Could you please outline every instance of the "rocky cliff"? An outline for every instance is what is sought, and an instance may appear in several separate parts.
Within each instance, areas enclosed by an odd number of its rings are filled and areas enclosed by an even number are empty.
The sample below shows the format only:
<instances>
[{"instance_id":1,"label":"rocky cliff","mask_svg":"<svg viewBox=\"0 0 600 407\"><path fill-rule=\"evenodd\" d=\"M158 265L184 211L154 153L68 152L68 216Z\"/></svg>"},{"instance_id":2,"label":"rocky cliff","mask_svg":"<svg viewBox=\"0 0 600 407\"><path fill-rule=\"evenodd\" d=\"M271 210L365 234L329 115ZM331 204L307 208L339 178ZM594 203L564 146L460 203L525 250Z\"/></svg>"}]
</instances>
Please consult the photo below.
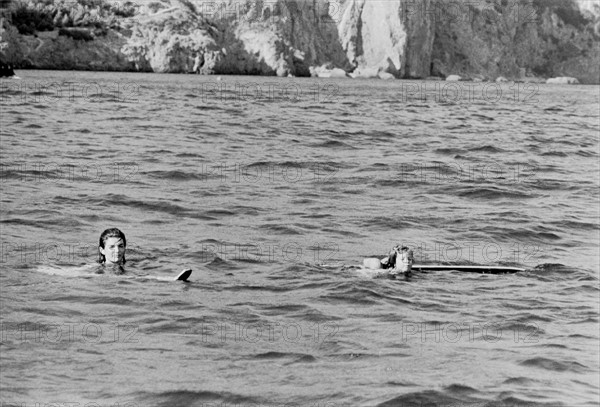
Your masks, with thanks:
<instances>
[{"instance_id":1,"label":"rocky cliff","mask_svg":"<svg viewBox=\"0 0 600 407\"><path fill-rule=\"evenodd\" d=\"M466 77L479 77L492 79L502 75L511 78L533 77L572 76L585 83L600 83L599 24L598 15L583 9L575 2L560 0L535 0L518 2L474 2L455 7L439 2L436 12L435 37L432 58L432 74L442 76L457 74ZM582 4L590 5L590 1L582 0Z\"/></svg>"},{"instance_id":2,"label":"rocky cliff","mask_svg":"<svg viewBox=\"0 0 600 407\"><path fill-rule=\"evenodd\" d=\"M199 0L165 0L135 3L129 2L117 3L99 0L61 0L38 2L22 0L2 3L2 59L18 67L57 69L122 70L187 73L194 70L206 74L240 74L308 76L326 68L340 68L347 72L388 73L399 78L419 78L456 74L469 78L493 79L500 75L515 79L526 76L574 76L584 83L599 83L600 6L587 0L485 0L461 3L451 0Z\"/></svg>"}]
</instances>

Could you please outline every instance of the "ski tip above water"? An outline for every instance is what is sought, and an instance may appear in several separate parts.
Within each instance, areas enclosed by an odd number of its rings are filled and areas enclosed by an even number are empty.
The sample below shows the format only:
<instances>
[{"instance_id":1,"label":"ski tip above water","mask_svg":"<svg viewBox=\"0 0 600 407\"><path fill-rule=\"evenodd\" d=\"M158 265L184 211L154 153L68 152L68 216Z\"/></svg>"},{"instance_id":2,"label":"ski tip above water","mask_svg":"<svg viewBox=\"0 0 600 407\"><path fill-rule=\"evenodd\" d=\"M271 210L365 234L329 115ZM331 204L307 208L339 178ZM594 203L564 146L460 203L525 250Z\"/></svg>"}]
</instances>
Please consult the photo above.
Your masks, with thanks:
<instances>
[{"instance_id":1,"label":"ski tip above water","mask_svg":"<svg viewBox=\"0 0 600 407\"><path fill-rule=\"evenodd\" d=\"M192 269L185 269L174 279L177 281L187 281L190 276L192 273Z\"/></svg>"}]
</instances>

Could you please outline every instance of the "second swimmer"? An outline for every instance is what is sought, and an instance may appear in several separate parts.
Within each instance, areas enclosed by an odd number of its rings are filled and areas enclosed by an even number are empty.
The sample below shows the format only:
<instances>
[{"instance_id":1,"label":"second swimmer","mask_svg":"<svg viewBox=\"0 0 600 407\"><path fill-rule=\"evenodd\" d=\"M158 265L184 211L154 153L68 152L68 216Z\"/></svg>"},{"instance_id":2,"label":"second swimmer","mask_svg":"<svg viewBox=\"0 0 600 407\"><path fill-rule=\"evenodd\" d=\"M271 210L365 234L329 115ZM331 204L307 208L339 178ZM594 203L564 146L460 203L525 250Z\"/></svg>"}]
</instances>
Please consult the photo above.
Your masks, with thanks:
<instances>
[{"instance_id":1,"label":"second swimmer","mask_svg":"<svg viewBox=\"0 0 600 407\"><path fill-rule=\"evenodd\" d=\"M365 258L363 261L363 267L371 269L389 269L389 273L392 275L403 274L409 275L411 272L414 259L413 251L406 246L400 246L398 245L393 247L388 256L384 257L383 259L373 258Z\"/></svg>"}]
</instances>

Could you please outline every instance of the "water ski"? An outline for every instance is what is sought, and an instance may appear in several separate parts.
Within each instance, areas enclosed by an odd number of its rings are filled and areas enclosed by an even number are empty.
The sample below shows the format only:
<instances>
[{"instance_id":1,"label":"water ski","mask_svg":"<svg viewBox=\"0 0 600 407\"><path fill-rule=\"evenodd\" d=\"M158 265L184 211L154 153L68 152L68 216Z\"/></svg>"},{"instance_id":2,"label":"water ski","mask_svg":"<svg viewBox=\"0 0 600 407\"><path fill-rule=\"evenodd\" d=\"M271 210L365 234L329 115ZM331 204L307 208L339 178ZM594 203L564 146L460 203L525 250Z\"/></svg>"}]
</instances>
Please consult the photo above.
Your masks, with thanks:
<instances>
[{"instance_id":1,"label":"water ski","mask_svg":"<svg viewBox=\"0 0 600 407\"><path fill-rule=\"evenodd\" d=\"M494 274L513 273L522 272L527 270L523 268L500 266L471 265L470 266L460 265L418 265L414 264L416 265L412 265L412 270L425 271L457 271L466 272L485 273Z\"/></svg>"},{"instance_id":2,"label":"water ski","mask_svg":"<svg viewBox=\"0 0 600 407\"><path fill-rule=\"evenodd\" d=\"M423 265L415 264L411 266L411 271L455 271L488 274L501 274L523 272L527 269L517 267L499 266L471 265L441 265L429 264ZM390 269L377 268L375 264L371 267L371 264L364 264L358 267L359 273L371 276L381 276L389 273Z\"/></svg>"}]
</instances>

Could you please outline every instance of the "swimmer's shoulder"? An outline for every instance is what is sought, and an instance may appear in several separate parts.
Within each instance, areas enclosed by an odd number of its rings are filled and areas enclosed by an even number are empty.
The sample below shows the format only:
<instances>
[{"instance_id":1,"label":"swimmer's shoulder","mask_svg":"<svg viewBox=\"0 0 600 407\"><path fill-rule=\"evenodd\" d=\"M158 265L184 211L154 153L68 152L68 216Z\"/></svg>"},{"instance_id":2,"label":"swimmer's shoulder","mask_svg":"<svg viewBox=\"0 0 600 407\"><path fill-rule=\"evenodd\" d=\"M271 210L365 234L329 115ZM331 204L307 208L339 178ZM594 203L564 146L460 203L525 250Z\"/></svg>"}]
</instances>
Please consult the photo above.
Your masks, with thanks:
<instances>
[{"instance_id":1,"label":"swimmer's shoulder","mask_svg":"<svg viewBox=\"0 0 600 407\"><path fill-rule=\"evenodd\" d=\"M76 268L76 271L81 273L88 274L104 274L105 272L105 268L103 264L97 263L93 263L84 265L81 266Z\"/></svg>"}]
</instances>

